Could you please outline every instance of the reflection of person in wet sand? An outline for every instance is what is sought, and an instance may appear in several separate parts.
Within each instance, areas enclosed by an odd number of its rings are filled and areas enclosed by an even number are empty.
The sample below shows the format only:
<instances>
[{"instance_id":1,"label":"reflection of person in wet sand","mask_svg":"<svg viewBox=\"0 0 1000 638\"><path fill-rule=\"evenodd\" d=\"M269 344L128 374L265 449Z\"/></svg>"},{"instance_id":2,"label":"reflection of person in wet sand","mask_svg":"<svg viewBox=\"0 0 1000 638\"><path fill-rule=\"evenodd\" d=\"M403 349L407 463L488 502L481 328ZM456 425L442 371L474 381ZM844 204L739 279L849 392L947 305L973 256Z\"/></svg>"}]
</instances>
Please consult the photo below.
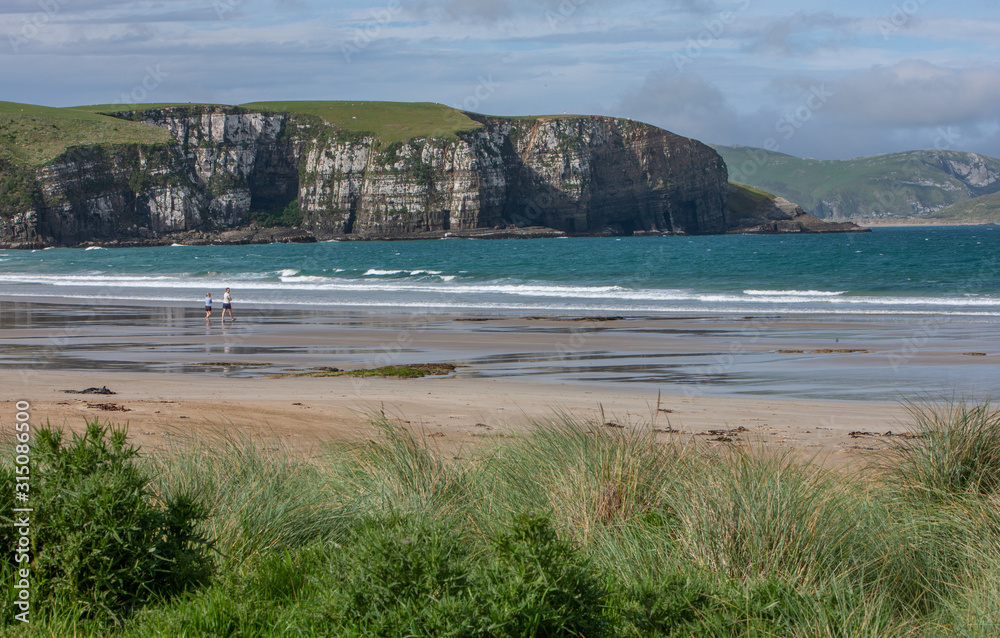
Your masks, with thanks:
<instances>
[{"instance_id":1,"label":"reflection of person in wet sand","mask_svg":"<svg viewBox=\"0 0 1000 638\"><path fill-rule=\"evenodd\" d=\"M205 302L205 310L206 314L205 317L207 323L210 318L212 311L212 302L211 293L206 293Z\"/></svg>"},{"instance_id":2,"label":"reflection of person in wet sand","mask_svg":"<svg viewBox=\"0 0 1000 638\"><path fill-rule=\"evenodd\" d=\"M230 288L227 287L224 294L223 301L222 321L224 322L226 313L228 311L231 320L235 320L233 315L231 306L232 298L230 294Z\"/></svg>"}]
</instances>

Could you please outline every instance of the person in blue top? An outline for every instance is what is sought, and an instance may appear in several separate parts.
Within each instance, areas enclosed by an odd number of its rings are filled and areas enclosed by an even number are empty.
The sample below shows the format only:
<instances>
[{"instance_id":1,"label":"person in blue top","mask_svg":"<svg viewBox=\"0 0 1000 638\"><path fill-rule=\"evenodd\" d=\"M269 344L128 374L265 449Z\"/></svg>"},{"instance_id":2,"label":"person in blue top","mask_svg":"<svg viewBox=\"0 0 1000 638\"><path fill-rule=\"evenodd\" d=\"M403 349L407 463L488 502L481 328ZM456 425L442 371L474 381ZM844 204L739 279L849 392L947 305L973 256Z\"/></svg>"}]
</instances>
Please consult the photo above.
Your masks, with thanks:
<instances>
[{"instance_id":1,"label":"person in blue top","mask_svg":"<svg viewBox=\"0 0 1000 638\"><path fill-rule=\"evenodd\" d=\"M205 317L207 322L209 321L212 311L212 300L211 293L206 293L205 302L205 310L206 314Z\"/></svg>"}]
</instances>

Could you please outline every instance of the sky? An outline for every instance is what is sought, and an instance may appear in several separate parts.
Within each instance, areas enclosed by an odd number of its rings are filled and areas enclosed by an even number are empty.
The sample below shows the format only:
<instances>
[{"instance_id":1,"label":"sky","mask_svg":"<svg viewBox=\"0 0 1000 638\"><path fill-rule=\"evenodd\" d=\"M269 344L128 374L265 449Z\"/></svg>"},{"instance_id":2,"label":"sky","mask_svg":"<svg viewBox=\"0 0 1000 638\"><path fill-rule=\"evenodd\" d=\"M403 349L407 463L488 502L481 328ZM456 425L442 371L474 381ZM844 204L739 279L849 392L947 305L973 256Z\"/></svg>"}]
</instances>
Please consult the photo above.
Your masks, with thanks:
<instances>
[{"instance_id":1,"label":"sky","mask_svg":"<svg viewBox=\"0 0 1000 638\"><path fill-rule=\"evenodd\" d=\"M837 159L916 149L964 150L1000 157L1000 0L659 0L141 0L1 0L0 5L0 100L56 106L111 103L196 102L235 104L266 100L381 100L434 102L491 115L600 114L644 121L708 143L763 147L802 157Z\"/></svg>"}]
</instances>

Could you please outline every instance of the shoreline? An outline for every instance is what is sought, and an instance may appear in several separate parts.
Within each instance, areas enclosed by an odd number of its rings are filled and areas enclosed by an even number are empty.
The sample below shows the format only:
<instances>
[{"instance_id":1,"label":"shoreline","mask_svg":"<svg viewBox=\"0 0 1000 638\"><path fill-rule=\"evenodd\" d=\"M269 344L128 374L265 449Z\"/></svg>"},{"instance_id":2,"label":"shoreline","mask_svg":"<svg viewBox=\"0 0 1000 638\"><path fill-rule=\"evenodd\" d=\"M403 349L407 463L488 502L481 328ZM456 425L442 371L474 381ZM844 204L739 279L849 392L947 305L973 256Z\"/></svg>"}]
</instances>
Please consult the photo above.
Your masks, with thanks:
<instances>
[{"instance_id":1,"label":"shoreline","mask_svg":"<svg viewBox=\"0 0 1000 638\"><path fill-rule=\"evenodd\" d=\"M289 243L316 243L328 241L358 242L481 239L543 239L581 237L645 237L718 235L737 234L762 235L828 234L870 232L870 228L858 226L851 220L844 222L828 222L816 219L812 226L792 228L773 224L728 229L718 232L692 234L668 230L640 230L630 234L617 234L609 232L597 232L582 234L570 233L549 227L539 226L504 228L477 228L425 231L402 234L345 234L317 233L298 227L266 227L248 226L219 231L192 230L175 232L160 236L134 237L101 240L92 239L73 244L57 244L37 239L0 242L0 249L13 250L42 250L48 248L129 248L162 247L177 245L190 246L232 246Z\"/></svg>"},{"instance_id":2,"label":"shoreline","mask_svg":"<svg viewBox=\"0 0 1000 638\"><path fill-rule=\"evenodd\" d=\"M658 439L693 439L713 445L746 444L791 451L806 458L819 454L831 465L857 465L867 456L889 448L906 415L903 401L949 396L940 379L964 380L950 395L997 394L993 387L976 386L976 379L1000 379L1000 326L949 322L928 332L919 321L881 318L682 316L485 316L480 313L424 313L236 308L237 322L205 324L202 311L189 305L129 304L109 308L87 304L12 302L0 298L0 378L5 389L0 424L12 419L14 401L30 401L35 419L79 430L87 417L128 424L138 444L154 448L174 445L183 433L205 436L223 427L264 441L279 441L307 453L331 441L363 440L372 435L364 413L384 411L452 454L487 441L515 434L534 420L570 415L585 421L654 429ZM452 375L417 379L293 376L323 367L350 369L446 362L457 366ZM62 392L106 386L117 395L77 395Z\"/></svg>"},{"instance_id":3,"label":"shoreline","mask_svg":"<svg viewBox=\"0 0 1000 638\"><path fill-rule=\"evenodd\" d=\"M984 221L966 221L948 220L926 219L914 218L895 220L888 220L861 218L852 218L848 220L860 225L871 227L919 227L960 226L993 226L998 225L994 222Z\"/></svg>"}]
</instances>

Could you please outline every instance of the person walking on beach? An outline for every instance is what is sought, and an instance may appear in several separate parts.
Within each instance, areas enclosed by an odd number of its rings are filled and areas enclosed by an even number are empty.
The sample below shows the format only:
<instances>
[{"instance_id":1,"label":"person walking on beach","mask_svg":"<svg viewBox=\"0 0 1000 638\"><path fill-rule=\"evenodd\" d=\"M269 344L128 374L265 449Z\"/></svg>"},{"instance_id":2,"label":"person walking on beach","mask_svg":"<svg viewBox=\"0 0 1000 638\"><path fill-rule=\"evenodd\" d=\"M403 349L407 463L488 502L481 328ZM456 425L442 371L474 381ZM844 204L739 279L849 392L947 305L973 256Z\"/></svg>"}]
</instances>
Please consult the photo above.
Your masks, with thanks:
<instances>
[{"instance_id":1,"label":"person walking on beach","mask_svg":"<svg viewBox=\"0 0 1000 638\"><path fill-rule=\"evenodd\" d=\"M210 319L212 311L212 300L211 293L206 293L205 302L205 308L206 316L205 314L206 324Z\"/></svg>"},{"instance_id":2,"label":"person walking on beach","mask_svg":"<svg viewBox=\"0 0 1000 638\"><path fill-rule=\"evenodd\" d=\"M230 288L227 287L224 294L223 298L223 302L222 321L224 322L226 312L228 311L231 319L233 322L235 320L233 315L231 306L232 298L230 292Z\"/></svg>"}]
</instances>

